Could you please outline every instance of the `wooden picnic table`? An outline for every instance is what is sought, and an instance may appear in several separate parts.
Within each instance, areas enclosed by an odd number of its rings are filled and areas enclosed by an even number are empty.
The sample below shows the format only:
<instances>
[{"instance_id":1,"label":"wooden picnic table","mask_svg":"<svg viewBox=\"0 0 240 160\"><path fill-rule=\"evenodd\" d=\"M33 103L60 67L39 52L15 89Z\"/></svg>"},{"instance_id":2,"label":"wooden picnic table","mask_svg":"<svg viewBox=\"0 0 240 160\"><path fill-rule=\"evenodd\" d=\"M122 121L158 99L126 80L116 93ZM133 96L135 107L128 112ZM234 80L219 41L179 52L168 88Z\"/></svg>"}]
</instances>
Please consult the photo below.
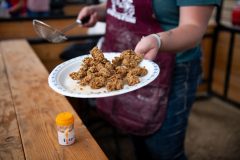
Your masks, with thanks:
<instances>
[{"instance_id":1,"label":"wooden picnic table","mask_svg":"<svg viewBox=\"0 0 240 160\"><path fill-rule=\"evenodd\" d=\"M91 135L88 130L65 97L56 93L50 88L49 88L47 79L49 74L42 63L26 40L21 39L17 40L12 40L0 41L0 159L7 160L15 159L22 160L64 160L103 160L108 159L104 153ZM76 141L73 145L67 146L62 146L58 144L57 133L55 122L56 116L58 113L68 111L74 114L75 121L74 128L75 126Z\"/></svg>"}]
</instances>

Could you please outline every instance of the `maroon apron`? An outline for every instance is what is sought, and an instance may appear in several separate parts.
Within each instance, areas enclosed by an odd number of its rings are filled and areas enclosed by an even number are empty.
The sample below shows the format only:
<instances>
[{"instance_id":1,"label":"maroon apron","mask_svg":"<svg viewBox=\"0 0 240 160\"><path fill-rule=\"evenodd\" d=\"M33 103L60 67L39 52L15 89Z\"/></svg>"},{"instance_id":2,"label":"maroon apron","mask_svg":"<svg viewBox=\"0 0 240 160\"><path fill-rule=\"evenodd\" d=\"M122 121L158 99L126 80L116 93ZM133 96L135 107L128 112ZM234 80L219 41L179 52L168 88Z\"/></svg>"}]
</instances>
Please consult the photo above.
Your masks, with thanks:
<instances>
[{"instance_id":1,"label":"maroon apron","mask_svg":"<svg viewBox=\"0 0 240 160\"><path fill-rule=\"evenodd\" d=\"M160 128L165 116L169 93L172 73L175 61L175 54L163 53L159 53L154 61L160 66L160 74L152 83L142 88L122 95L97 99L97 107L100 114L107 120L116 127L128 133L139 135L148 135L153 133ZM152 0L108 0L107 7L107 14L106 21L107 25L105 37L102 48L103 52L121 52L128 49L134 49L136 45L142 37L153 33L157 33L162 31L159 23L153 17Z\"/></svg>"}]
</instances>

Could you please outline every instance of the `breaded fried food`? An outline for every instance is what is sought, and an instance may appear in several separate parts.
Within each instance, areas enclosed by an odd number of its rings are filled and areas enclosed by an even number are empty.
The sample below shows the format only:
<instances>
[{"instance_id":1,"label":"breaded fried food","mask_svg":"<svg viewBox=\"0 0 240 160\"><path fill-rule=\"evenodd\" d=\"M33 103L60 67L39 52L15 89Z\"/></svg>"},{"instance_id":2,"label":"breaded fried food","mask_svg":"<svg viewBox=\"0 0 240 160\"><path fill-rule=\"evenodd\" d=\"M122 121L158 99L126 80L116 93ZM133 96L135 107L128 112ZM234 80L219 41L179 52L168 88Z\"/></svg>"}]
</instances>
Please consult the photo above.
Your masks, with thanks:
<instances>
[{"instance_id":1,"label":"breaded fried food","mask_svg":"<svg viewBox=\"0 0 240 160\"><path fill-rule=\"evenodd\" d=\"M140 82L140 77L145 76L148 72L145 67L140 67L139 65L143 58L143 57L138 55L132 50L126 50L121 53L119 57L114 57L112 61L107 60L104 56L102 51L95 46L90 52L92 57L88 57L84 58L83 63L78 72L73 72L68 75L74 80L78 80L80 85L84 86L88 85L94 89L98 89L104 87L106 87L108 91L111 91L123 89L125 84L132 86Z\"/></svg>"},{"instance_id":2,"label":"breaded fried food","mask_svg":"<svg viewBox=\"0 0 240 160\"><path fill-rule=\"evenodd\" d=\"M81 77L80 76L79 72L73 72L68 75L74 80L80 80Z\"/></svg>"},{"instance_id":3,"label":"breaded fried food","mask_svg":"<svg viewBox=\"0 0 240 160\"><path fill-rule=\"evenodd\" d=\"M114 60L113 58L112 63L114 67L122 65L122 62L123 58L119 57L114 57Z\"/></svg>"},{"instance_id":4,"label":"breaded fried food","mask_svg":"<svg viewBox=\"0 0 240 160\"><path fill-rule=\"evenodd\" d=\"M130 73L128 73L126 77L127 84L130 86L132 86L140 82L140 81L139 77Z\"/></svg>"},{"instance_id":5,"label":"breaded fried food","mask_svg":"<svg viewBox=\"0 0 240 160\"><path fill-rule=\"evenodd\" d=\"M80 84L84 86L89 84L90 82L95 76L94 74L89 74L87 75L81 79L80 80Z\"/></svg>"},{"instance_id":6,"label":"breaded fried food","mask_svg":"<svg viewBox=\"0 0 240 160\"><path fill-rule=\"evenodd\" d=\"M89 84L91 88L96 89L97 89L101 88L105 86L106 79L102 76L98 76L100 77L95 77L91 80Z\"/></svg>"},{"instance_id":7,"label":"breaded fried food","mask_svg":"<svg viewBox=\"0 0 240 160\"><path fill-rule=\"evenodd\" d=\"M118 90L123 89L124 83L124 82L121 78L120 80L120 76L116 74L117 75L114 75L108 79L108 82L106 83L106 87L108 91Z\"/></svg>"},{"instance_id":8,"label":"breaded fried food","mask_svg":"<svg viewBox=\"0 0 240 160\"><path fill-rule=\"evenodd\" d=\"M91 57L87 57L83 60L83 64L87 67L90 67L94 65L94 59Z\"/></svg>"},{"instance_id":9,"label":"breaded fried food","mask_svg":"<svg viewBox=\"0 0 240 160\"><path fill-rule=\"evenodd\" d=\"M106 68L104 67L99 70L100 75L106 78L110 77L111 76L111 72Z\"/></svg>"},{"instance_id":10,"label":"breaded fried food","mask_svg":"<svg viewBox=\"0 0 240 160\"><path fill-rule=\"evenodd\" d=\"M124 78L127 74L128 72L128 68L125 66L118 66L115 68L116 74L118 74L122 77L120 78Z\"/></svg>"},{"instance_id":11,"label":"breaded fried food","mask_svg":"<svg viewBox=\"0 0 240 160\"><path fill-rule=\"evenodd\" d=\"M141 76L141 77L146 75L148 72L146 68L144 67L136 66L136 67L132 69L129 71L132 75Z\"/></svg>"},{"instance_id":12,"label":"breaded fried food","mask_svg":"<svg viewBox=\"0 0 240 160\"><path fill-rule=\"evenodd\" d=\"M105 64L105 68L107 68L113 75L115 73L113 64L110 63L112 62L108 62L106 63Z\"/></svg>"},{"instance_id":13,"label":"breaded fried food","mask_svg":"<svg viewBox=\"0 0 240 160\"><path fill-rule=\"evenodd\" d=\"M120 56L120 57L122 60L122 65L127 66L129 68L133 68L139 65L140 62L142 61L143 57L138 55L132 50L126 50L122 52Z\"/></svg>"},{"instance_id":14,"label":"breaded fried food","mask_svg":"<svg viewBox=\"0 0 240 160\"><path fill-rule=\"evenodd\" d=\"M98 62L100 62L104 60L105 59L104 56L103 52L99 49L97 48L99 47L94 47L90 52L90 53L95 61Z\"/></svg>"}]
</instances>

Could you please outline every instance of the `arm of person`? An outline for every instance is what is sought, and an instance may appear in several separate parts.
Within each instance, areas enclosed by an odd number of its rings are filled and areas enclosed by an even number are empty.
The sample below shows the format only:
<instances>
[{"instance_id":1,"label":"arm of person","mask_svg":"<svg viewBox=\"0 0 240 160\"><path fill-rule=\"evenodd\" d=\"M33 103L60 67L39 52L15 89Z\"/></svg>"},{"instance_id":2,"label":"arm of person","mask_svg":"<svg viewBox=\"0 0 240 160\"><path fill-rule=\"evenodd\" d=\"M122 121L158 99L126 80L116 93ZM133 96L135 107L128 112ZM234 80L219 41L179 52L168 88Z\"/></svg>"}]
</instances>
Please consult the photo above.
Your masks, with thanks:
<instances>
[{"instance_id":1,"label":"arm of person","mask_svg":"<svg viewBox=\"0 0 240 160\"><path fill-rule=\"evenodd\" d=\"M10 13L15 13L20 10L22 10L20 9L24 7L24 0L19 0L17 4L9 8L8 11Z\"/></svg>"},{"instance_id":2,"label":"arm of person","mask_svg":"<svg viewBox=\"0 0 240 160\"><path fill-rule=\"evenodd\" d=\"M207 28L209 19L210 19L214 6L183 6L185 7L180 7L180 17L179 26L171 30L165 32L155 33L160 37L161 41L161 45L159 46L157 39L157 38L151 35L145 37L136 45L135 52L138 54L142 54L147 59L154 60L158 52L168 52L175 53L183 51L192 48L198 44L201 40Z\"/></svg>"},{"instance_id":3,"label":"arm of person","mask_svg":"<svg viewBox=\"0 0 240 160\"><path fill-rule=\"evenodd\" d=\"M106 16L106 7L107 3L105 2L97 5L95 5L87 6L82 9L79 13L78 15L78 19L80 19L80 20L84 18L89 16L90 18L88 22L82 25L85 27L91 27L95 25L97 21L104 21Z\"/></svg>"}]
</instances>

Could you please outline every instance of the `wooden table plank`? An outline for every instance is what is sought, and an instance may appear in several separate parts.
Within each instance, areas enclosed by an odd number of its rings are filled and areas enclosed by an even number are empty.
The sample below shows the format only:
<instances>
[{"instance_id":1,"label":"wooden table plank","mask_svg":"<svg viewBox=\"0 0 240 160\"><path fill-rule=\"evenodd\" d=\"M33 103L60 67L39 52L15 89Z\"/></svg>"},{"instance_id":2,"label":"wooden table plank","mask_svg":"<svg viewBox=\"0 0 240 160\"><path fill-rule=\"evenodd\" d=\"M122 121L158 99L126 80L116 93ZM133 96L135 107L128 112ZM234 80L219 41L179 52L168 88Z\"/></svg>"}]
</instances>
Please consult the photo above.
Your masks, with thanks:
<instances>
[{"instance_id":1,"label":"wooden table plank","mask_svg":"<svg viewBox=\"0 0 240 160\"><path fill-rule=\"evenodd\" d=\"M19 20L9 21L1 21L0 30L0 40L4 40L16 38L39 38L39 37L34 30L31 19L29 20L25 20L17 19ZM71 19L49 19L43 20L43 22L55 28L59 29L63 28L63 27L73 23L76 19L75 17ZM76 27L66 33L68 37L69 36L84 35L87 33L88 28L78 26L80 27Z\"/></svg>"},{"instance_id":2,"label":"wooden table plank","mask_svg":"<svg viewBox=\"0 0 240 160\"><path fill-rule=\"evenodd\" d=\"M2 56L2 49L3 47L0 43L0 159L7 160L14 160L16 159L21 160L25 159L20 136L14 107L13 105L12 98L11 94L7 77L6 70Z\"/></svg>"},{"instance_id":3,"label":"wooden table plank","mask_svg":"<svg viewBox=\"0 0 240 160\"><path fill-rule=\"evenodd\" d=\"M4 41L0 44L4 46L3 56L6 66L12 94L18 120L20 132L22 139L26 159L42 160L53 159L67 159L71 160L80 159L89 159L96 160L107 159L105 155L83 124L80 119L64 96L59 95L50 89L47 82L48 73L28 43L24 40L12 40L10 41ZM58 112L69 111L74 114L75 122L76 143L70 146L59 146L57 139L57 134L55 124L55 118Z\"/></svg>"}]
</instances>

